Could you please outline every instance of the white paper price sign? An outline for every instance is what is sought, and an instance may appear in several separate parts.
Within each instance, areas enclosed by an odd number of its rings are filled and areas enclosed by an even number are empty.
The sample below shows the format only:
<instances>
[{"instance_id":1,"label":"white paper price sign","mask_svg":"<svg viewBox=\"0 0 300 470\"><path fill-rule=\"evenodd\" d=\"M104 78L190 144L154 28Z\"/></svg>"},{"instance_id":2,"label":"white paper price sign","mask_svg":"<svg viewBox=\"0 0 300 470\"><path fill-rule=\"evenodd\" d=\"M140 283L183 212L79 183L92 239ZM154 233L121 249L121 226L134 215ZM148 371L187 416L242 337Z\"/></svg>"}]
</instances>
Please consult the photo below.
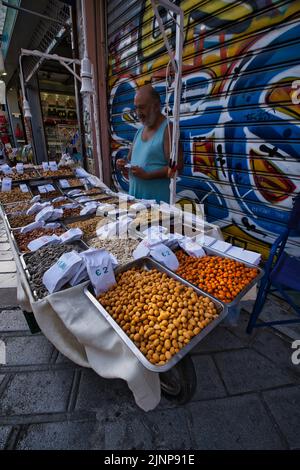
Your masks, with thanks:
<instances>
[{"instance_id":1,"label":"white paper price sign","mask_svg":"<svg viewBox=\"0 0 300 470\"><path fill-rule=\"evenodd\" d=\"M24 164L22 163L17 163L16 168L17 173L22 174L24 173Z\"/></svg>"},{"instance_id":2,"label":"white paper price sign","mask_svg":"<svg viewBox=\"0 0 300 470\"><path fill-rule=\"evenodd\" d=\"M170 249L163 244L155 244L157 245L151 247L150 250L150 256L168 268L172 270L177 270L179 266L179 263L176 256L175 255Z\"/></svg>"},{"instance_id":3,"label":"white paper price sign","mask_svg":"<svg viewBox=\"0 0 300 470\"><path fill-rule=\"evenodd\" d=\"M65 179L61 179L63 180L59 180L60 187L64 189L65 188L69 188L70 186L69 182Z\"/></svg>"},{"instance_id":4,"label":"white paper price sign","mask_svg":"<svg viewBox=\"0 0 300 470\"><path fill-rule=\"evenodd\" d=\"M46 193L47 191L46 186L44 185L40 186L38 186L38 189L41 194Z\"/></svg>"},{"instance_id":5,"label":"white paper price sign","mask_svg":"<svg viewBox=\"0 0 300 470\"><path fill-rule=\"evenodd\" d=\"M1 169L4 174L12 174L12 170L9 165L5 164L1 166Z\"/></svg>"},{"instance_id":6,"label":"white paper price sign","mask_svg":"<svg viewBox=\"0 0 300 470\"><path fill-rule=\"evenodd\" d=\"M12 181L12 179L7 177L4 177L2 181L1 187L1 191L6 192L7 192L11 191Z\"/></svg>"},{"instance_id":7,"label":"white paper price sign","mask_svg":"<svg viewBox=\"0 0 300 470\"><path fill-rule=\"evenodd\" d=\"M57 163L54 161L50 161L49 163L49 167L50 171L57 171L58 167L57 168Z\"/></svg>"},{"instance_id":8,"label":"white paper price sign","mask_svg":"<svg viewBox=\"0 0 300 470\"><path fill-rule=\"evenodd\" d=\"M42 165L43 171L47 171L49 168L49 163L47 162L42 162Z\"/></svg>"},{"instance_id":9,"label":"white paper price sign","mask_svg":"<svg viewBox=\"0 0 300 470\"><path fill-rule=\"evenodd\" d=\"M20 184L20 187L19 185L21 192L27 193L26 192L30 191L28 189L28 186L25 184Z\"/></svg>"},{"instance_id":10,"label":"white paper price sign","mask_svg":"<svg viewBox=\"0 0 300 470\"><path fill-rule=\"evenodd\" d=\"M55 191L55 189L53 185L49 184L48 184L44 187L46 187L46 192L50 192Z\"/></svg>"}]
</instances>

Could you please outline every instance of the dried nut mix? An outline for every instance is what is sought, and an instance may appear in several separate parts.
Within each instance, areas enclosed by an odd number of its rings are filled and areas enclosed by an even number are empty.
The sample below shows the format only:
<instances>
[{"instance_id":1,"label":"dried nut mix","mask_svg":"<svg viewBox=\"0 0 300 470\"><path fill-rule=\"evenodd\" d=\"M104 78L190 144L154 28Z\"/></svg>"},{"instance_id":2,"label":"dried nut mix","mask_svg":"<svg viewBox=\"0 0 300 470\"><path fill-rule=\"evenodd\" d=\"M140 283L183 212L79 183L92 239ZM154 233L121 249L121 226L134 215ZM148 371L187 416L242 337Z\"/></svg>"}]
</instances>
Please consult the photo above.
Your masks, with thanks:
<instances>
[{"instance_id":1,"label":"dried nut mix","mask_svg":"<svg viewBox=\"0 0 300 470\"><path fill-rule=\"evenodd\" d=\"M41 171L42 176L46 178L53 177L59 177L74 176L73 172L68 168L61 168L61 169L53 171L48 170L46 171Z\"/></svg>"},{"instance_id":2,"label":"dried nut mix","mask_svg":"<svg viewBox=\"0 0 300 470\"><path fill-rule=\"evenodd\" d=\"M216 256L207 256L200 258L190 256L181 250L175 251L179 262L179 267L176 273L183 278L224 302L232 302L238 294L258 275L258 269L245 266L244 263L227 258Z\"/></svg>"},{"instance_id":3,"label":"dried nut mix","mask_svg":"<svg viewBox=\"0 0 300 470\"><path fill-rule=\"evenodd\" d=\"M59 258L63 254L72 250L78 251L77 245L71 244L66 244L64 245L49 245L45 247L40 249L33 253L27 254L23 257L30 276L29 282L32 290L35 293L36 297L40 299L49 294L43 283L42 279L44 274Z\"/></svg>"},{"instance_id":4,"label":"dried nut mix","mask_svg":"<svg viewBox=\"0 0 300 470\"><path fill-rule=\"evenodd\" d=\"M90 199L93 200L100 200L110 198L108 197L110 196L105 193L101 194L95 195L94 196L90 196ZM113 198L115 202L113 203L117 203L118 201L118 199L117 198ZM106 200L103 202L107 203L108 201ZM112 199L111 197L110 199Z\"/></svg>"},{"instance_id":5,"label":"dried nut mix","mask_svg":"<svg viewBox=\"0 0 300 470\"><path fill-rule=\"evenodd\" d=\"M168 220L170 215L166 214L162 214L160 210L154 209L150 209L148 210L144 210L140 211L133 221L132 224L136 226L141 225L147 225L149 221L150 222L155 223L160 222L163 220Z\"/></svg>"},{"instance_id":6,"label":"dried nut mix","mask_svg":"<svg viewBox=\"0 0 300 470\"><path fill-rule=\"evenodd\" d=\"M71 178L67 180L69 184L70 187L73 187L84 186L84 185L80 179L75 178Z\"/></svg>"},{"instance_id":7,"label":"dried nut mix","mask_svg":"<svg viewBox=\"0 0 300 470\"><path fill-rule=\"evenodd\" d=\"M31 215L27 215L26 213L22 213L18 214L17 213L14 215L8 215L8 218L11 228L23 227L24 226L35 221L35 214Z\"/></svg>"},{"instance_id":8,"label":"dried nut mix","mask_svg":"<svg viewBox=\"0 0 300 470\"><path fill-rule=\"evenodd\" d=\"M83 231L84 237L86 240L92 237L95 237L96 233L96 229L99 223L100 222L106 219L103 217L96 217L88 219L71 223L68 224L68 228L79 228Z\"/></svg>"},{"instance_id":9,"label":"dried nut mix","mask_svg":"<svg viewBox=\"0 0 300 470\"><path fill-rule=\"evenodd\" d=\"M19 201L31 199L32 195L28 192L23 192L18 188L14 188L10 191L6 192L0 192L0 202L3 204Z\"/></svg>"},{"instance_id":10,"label":"dried nut mix","mask_svg":"<svg viewBox=\"0 0 300 470\"><path fill-rule=\"evenodd\" d=\"M6 204L4 208L5 208L5 212L8 214L15 213L13 212L27 211L32 204L30 201L26 201L28 202L19 202Z\"/></svg>"},{"instance_id":11,"label":"dried nut mix","mask_svg":"<svg viewBox=\"0 0 300 470\"><path fill-rule=\"evenodd\" d=\"M9 176L14 180L14 181L27 179L31 179L38 178L39 176L38 172L35 170L24 170L24 173L19 173L15 170L13 170L13 174Z\"/></svg>"},{"instance_id":12,"label":"dried nut mix","mask_svg":"<svg viewBox=\"0 0 300 470\"><path fill-rule=\"evenodd\" d=\"M59 208L64 205L68 203L69 202L67 198L65 198L62 200L54 202L52 200L51 205L55 208Z\"/></svg>"},{"instance_id":13,"label":"dried nut mix","mask_svg":"<svg viewBox=\"0 0 300 470\"><path fill-rule=\"evenodd\" d=\"M53 229L45 229L39 228L41 229L35 229L31 231L26 233L14 232L14 236L18 246L20 252L29 252L29 250L27 246L31 241L42 236L55 234L57 235L61 235L65 230L61 228Z\"/></svg>"},{"instance_id":14,"label":"dried nut mix","mask_svg":"<svg viewBox=\"0 0 300 470\"><path fill-rule=\"evenodd\" d=\"M215 305L209 297L199 295L190 287L184 286L178 281L155 269L147 271L138 269L130 269L117 276L117 284L105 293L100 295L98 300L151 363L157 365L163 365L168 361L185 346L211 322L219 316Z\"/></svg>"},{"instance_id":15,"label":"dried nut mix","mask_svg":"<svg viewBox=\"0 0 300 470\"><path fill-rule=\"evenodd\" d=\"M98 194L98 195L105 194L105 191L103 189L96 187L94 188L93 188L83 191L84 196L85 195Z\"/></svg>"},{"instance_id":16,"label":"dried nut mix","mask_svg":"<svg viewBox=\"0 0 300 470\"><path fill-rule=\"evenodd\" d=\"M95 248L103 248L107 250L113 254L118 260L120 264L124 264L133 261L132 253L140 242L138 240L126 238L127 239L115 238L105 240L107 239L92 238L94 239L89 240L89 245Z\"/></svg>"},{"instance_id":17,"label":"dried nut mix","mask_svg":"<svg viewBox=\"0 0 300 470\"><path fill-rule=\"evenodd\" d=\"M41 199L52 199L58 197L62 195L60 191L55 190L53 191L49 191L45 193L38 193L41 197Z\"/></svg>"},{"instance_id":18,"label":"dried nut mix","mask_svg":"<svg viewBox=\"0 0 300 470\"><path fill-rule=\"evenodd\" d=\"M68 208L63 209L63 216L64 220L66 218L76 217L80 215L80 211L82 210L82 206L78 206L80 207Z\"/></svg>"}]
</instances>

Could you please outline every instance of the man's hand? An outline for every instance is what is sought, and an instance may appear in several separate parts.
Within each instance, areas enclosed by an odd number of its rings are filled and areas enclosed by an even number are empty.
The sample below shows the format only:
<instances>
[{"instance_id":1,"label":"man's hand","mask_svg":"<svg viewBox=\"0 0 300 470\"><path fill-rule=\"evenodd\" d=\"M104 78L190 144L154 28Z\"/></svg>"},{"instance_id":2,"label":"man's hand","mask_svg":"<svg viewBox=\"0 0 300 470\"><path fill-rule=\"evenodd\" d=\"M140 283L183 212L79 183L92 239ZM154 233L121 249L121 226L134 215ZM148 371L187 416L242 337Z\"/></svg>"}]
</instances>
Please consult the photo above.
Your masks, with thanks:
<instances>
[{"instance_id":1,"label":"man's hand","mask_svg":"<svg viewBox=\"0 0 300 470\"><path fill-rule=\"evenodd\" d=\"M142 179L149 179L148 176L149 176L147 172L142 168L138 166L132 166L131 169L131 171L133 175Z\"/></svg>"}]
</instances>

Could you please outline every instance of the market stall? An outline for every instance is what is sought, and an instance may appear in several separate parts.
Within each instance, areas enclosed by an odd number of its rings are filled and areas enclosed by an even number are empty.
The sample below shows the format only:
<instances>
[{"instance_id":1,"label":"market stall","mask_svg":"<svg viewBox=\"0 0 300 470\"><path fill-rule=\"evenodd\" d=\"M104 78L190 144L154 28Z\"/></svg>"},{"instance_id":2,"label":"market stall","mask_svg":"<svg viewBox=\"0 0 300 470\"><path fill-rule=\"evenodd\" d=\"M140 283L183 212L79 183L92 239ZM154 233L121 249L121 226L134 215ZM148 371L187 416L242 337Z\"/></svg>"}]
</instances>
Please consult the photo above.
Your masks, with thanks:
<instances>
[{"instance_id":1,"label":"market stall","mask_svg":"<svg viewBox=\"0 0 300 470\"><path fill-rule=\"evenodd\" d=\"M24 311L33 313L42 332L61 353L79 365L93 368L101 377L125 379L133 393L136 403L145 410L153 409L160 401L160 374L175 366L188 352L226 316L230 302L239 301L259 279L262 270L233 259L210 247L223 239L218 228L190 214L183 218L181 212L167 205L159 209L152 201L127 201L126 196L113 193L97 178L81 170L77 172L52 167L30 169L40 174L36 180L25 175L8 189L5 185L9 176L3 172L0 193L1 210L17 267L19 304ZM241 285L231 289L231 297L226 298L226 289L214 291L214 283L197 279L197 264L211 255L224 265L205 268L222 271L225 280L227 271L236 269ZM105 289L91 274L96 267L88 260L96 258L105 255L115 280ZM67 281L49 274L69 253L75 253L74 271ZM178 232L180 224L194 234L194 238ZM198 252L206 249L202 258ZM101 274L98 262L97 277ZM153 208L153 217L147 217Z\"/></svg>"}]
</instances>

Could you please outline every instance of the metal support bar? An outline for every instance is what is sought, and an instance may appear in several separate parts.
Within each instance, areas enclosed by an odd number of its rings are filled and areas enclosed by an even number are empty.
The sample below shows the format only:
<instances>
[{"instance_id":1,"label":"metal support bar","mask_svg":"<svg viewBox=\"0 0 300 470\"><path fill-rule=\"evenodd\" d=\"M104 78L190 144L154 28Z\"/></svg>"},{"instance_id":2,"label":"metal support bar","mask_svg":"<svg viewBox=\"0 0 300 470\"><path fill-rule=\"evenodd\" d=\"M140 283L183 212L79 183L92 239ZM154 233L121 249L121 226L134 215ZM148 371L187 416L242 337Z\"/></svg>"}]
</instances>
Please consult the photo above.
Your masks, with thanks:
<instances>
[{"instance_id":1,"label":"metal support bar","mask_svg":"<svg viewBox=\"0 0 300 470\"><path fill-rule=\"evenodd\" d=\"M180 106L182 79L182 61L183 39L183 33L184 15L182 9L168 0L150 0L166 47L175 73L174 86L173 128L170 159L172 164L173 162L177 165L178 157L179 135ZM175 58L164 29L163 23L157 8L159 4L176 15L175 23L176 27ZM170 204L174 206L176 199L176 175L170 180Z\"/></svg>"},{"instance_id":2,"label":"metal support bar","mask_svg":"<svg viewBox=\"0 0 300 470\"><path fill-rule=\"evenodd\" d=\"M67 26L63 22L59 20L48 16L25 8L10 4L10 3L3 1L1 3L8 8L11 8L20 11L37 16L47 20L50 21L57 23L63 26Z\"/></svg>"}]
</instances>

